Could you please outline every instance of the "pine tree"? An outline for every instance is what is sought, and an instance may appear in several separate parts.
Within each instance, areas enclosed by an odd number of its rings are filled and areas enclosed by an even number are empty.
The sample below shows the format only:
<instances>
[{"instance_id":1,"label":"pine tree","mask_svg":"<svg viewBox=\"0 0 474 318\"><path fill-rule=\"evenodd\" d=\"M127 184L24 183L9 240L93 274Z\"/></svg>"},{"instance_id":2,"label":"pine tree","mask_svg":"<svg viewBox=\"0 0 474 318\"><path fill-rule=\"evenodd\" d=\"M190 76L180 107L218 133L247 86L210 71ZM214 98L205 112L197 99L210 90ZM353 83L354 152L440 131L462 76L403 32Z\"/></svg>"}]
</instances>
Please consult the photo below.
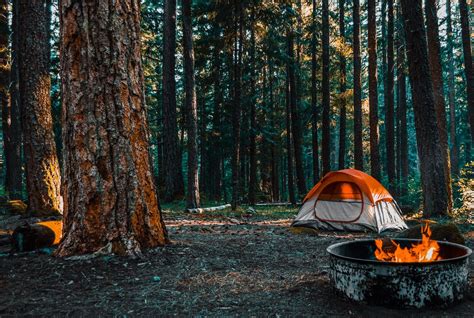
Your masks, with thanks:
<instances>
[{"instance_id":1,"label":"pine tree","mask_svg":"<svg viewBox=\"0 0 474 318\"><path fill-rule=\"evenodd\" d=\"M151 162L148 151L148 130L146 118L140 43L140 0L122 0L120 6L107 2L72 2L62 1L60 7L61 31L61 73L63 88L63 104L64 180L63 189L65 204L63 238L56 252L58 256L91 253L106 247L116 254L123 255L140 256L144 249L166 244L167 236L161 216L152 174Z\"/></svg>"},{"instance_id":2,"label":"pine tree","mask_svg":"<svg viewBox=\"0 0 474 318\"><path fill-rule=\"evenodd\" d=\"M50 21L45 7L48 1L30 1L20 0L18 4L19 30L18 44L19 62L19 82L23 138L23 147L26 171L26 184L28 195L28 209L32 214L51 215L62 213L63 205L60 190L61 179L53 131L50 94L51 82L49 73L50 69L50 40L49 35Z\"/></svg>"}]
</instances>

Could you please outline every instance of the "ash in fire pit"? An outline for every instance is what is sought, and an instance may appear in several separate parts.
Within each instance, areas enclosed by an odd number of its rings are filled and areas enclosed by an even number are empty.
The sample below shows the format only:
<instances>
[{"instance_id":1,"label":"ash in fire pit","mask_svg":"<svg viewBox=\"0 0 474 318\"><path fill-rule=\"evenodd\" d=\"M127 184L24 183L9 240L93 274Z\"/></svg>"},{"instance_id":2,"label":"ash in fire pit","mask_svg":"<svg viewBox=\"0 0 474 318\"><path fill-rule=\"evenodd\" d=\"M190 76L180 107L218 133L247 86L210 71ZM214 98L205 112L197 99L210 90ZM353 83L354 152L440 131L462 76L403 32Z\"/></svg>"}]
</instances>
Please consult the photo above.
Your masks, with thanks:
<instances>
[{"instance_id":1,"label":"ash in fire pit","mask_svg":"<svg viewBox=\"0 0 474 318\"><path fill-rule=\"evenodd\" d=\"M457 244L438 241L439 251L438 260L430 262L403 262L381 261L374 258L377 247L375 240L358 240L331 245L327 250L330 255L330 274L332 283L336 290L351 299L366 302L370 304L401 308L410 307L440 306L445 307L462 300L468 287L468 259L472 252L469 248ZM396 239L391 241L401 249L409 249L417 245L423 244L422 240Z\"/></svg>"}]
</instances>

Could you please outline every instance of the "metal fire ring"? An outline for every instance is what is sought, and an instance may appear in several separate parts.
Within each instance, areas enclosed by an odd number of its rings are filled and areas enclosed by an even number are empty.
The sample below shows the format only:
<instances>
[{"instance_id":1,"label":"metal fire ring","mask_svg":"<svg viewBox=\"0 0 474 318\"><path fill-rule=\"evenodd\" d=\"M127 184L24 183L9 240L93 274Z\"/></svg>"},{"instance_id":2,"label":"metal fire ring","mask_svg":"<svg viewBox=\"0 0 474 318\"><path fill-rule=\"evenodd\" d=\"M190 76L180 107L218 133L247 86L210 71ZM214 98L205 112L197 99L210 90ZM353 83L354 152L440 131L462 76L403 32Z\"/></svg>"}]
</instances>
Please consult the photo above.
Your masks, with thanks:
<instances>
[{"instance_id":1,"label":"metal fire ring","mask_svg":"<svg viewBox=\"0 0 474 318\"><path fill-rule=\"evenodd\" d=\"M375 305L400 308L407 308L411 307L420 308L428 306L441 307L446 307L463 300L468 287L469 257L472 253L471 249L459 244L439 241L441 260L427 263L402 263L379 261L375 259L374 254L376 247L374 239L367 239L334 244L328 247L327 251L330 255L330 279L337 292L353 300ZM408 247L421 240L405 239L393 239L402 247Z\"/></svg>"}]
</instances>

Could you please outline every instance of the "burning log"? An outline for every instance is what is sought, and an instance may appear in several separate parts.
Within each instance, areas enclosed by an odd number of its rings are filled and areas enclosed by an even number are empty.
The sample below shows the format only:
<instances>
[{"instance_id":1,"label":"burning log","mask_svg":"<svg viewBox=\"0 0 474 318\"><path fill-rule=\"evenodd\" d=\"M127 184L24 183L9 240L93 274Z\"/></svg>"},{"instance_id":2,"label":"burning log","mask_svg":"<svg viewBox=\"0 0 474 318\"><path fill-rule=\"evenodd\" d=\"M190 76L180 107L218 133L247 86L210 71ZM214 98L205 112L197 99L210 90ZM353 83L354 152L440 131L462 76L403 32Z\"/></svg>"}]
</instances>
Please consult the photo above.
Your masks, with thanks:
<instances>
[{"instance_id":1,"label":"burning log","mask_svg":"<svg viewBox=\"0 0 474 318\"><path fill-rule=\"evenodd\" d=\"M430 226L431 230L431 239L439 241L446 241L458 244L465 244L465 240L459 229L455 224L451 223L445 224L434 224ZM395 237L399 238L422 239L421 229L423 225L418 225L402 232Z\"/></svg>"},{"instance_id":2,"label":"burning log","mask_svg":"<svg viewBox=\"0 0 474 318\"><path fill-rule=\"evenodd\" d=\"M33 224L27 224L17 227L14 231L11 237L11 241L12 251L18 252L31 251L42 248L54 246L58 244L61 238L62 232L62 221L46 221Z\"/></svg>"}]
</instances>

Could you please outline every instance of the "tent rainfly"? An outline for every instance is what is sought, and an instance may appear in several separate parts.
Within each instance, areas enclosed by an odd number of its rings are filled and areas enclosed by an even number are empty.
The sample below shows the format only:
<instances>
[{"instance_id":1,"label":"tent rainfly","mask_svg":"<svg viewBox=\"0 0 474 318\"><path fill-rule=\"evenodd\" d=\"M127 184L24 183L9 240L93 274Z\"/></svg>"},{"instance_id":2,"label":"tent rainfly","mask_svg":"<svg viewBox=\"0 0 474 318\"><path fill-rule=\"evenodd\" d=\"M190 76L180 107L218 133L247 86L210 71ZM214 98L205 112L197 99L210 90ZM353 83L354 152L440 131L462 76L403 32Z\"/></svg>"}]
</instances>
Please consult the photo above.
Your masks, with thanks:
<instances>
[{"instance_id":1,"label":"tent rainfly","mask_svg":"<svg viewBox=\"0 0 474 318\"><path fill-rule=\"evenodd\" d=\"M379 233L388 230L402 230L408 228L401 216L401 212L396 202L391 195L376 179L365 173L354 169L346 169L327 173L310 191L304 199L298 214L292 224L293 227L308 227L326 230L338 230L361 231L369 229Z\"/></svg>"}]
</instances>

